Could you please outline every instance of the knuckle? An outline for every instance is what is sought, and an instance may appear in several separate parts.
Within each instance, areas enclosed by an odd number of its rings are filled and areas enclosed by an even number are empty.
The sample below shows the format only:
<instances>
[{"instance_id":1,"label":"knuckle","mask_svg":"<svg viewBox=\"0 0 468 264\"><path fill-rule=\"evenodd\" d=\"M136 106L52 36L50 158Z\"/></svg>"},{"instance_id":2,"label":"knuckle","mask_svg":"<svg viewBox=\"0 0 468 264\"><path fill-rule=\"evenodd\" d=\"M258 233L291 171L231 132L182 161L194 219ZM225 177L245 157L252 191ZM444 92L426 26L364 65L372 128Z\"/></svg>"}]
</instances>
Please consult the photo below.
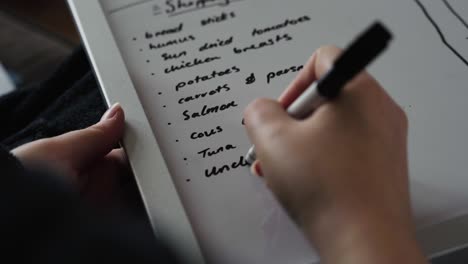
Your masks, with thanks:
<instances>
[{"instance_id":1,"label":"knuckle","mask_svg":"<svg viewBox=\"0 0 468 264\"><path fill-rule=\"evenodd\" d=\"M280 122L275 122L269 126L267 131L266 136L268 138L273 142L277 141L281 141L289 134L289 130L287 126Z\"/></svg>"},{"instance_id":2,"label":"knuckle","mask_svg":"<svg viewBox=\"0 0 468 264\"><path fill-rule=\"evenodd\" d=\"M319 78L328 72L333 66L334 62L341 52L342 51L338 48L334 46L322 46L316 51L314 61L314 67L316 76Z\"/></svg>"},{"instance_id":3,"label":"knuckle","mask_svg":"<svg viewBox=\"0 0 468 264\"><path fill-rule=\"evenodd\" d=\"M96 138L101 138L106 136L106 128L101 125L94 125L82 131L85 132L86 132L90 134L90 136L92 136Z\"/></svg>"},{"instance_id":4,"label":"knuckle","mask_svg":"<svg viewBox=\"0 0 468 264\"><path fill-rule=\"evenodd\" d=\"M334 60L342 51L343 50L337 47L338 46L330 45L325 45L320 47L316 50L316 54L318 61L325 60L330 60L330 59Z\"/></svg>"},{"instance_id":5,"label":"knuckle","mask_svg":"<svg viewBox=\"0 0 468 264\"><path fill-rule=\"evenodd\" d=\"M397 105L396 113L397 119L399 123L405 131L406 130L407 130L409 126L409 120L407 114L401 107Z\"/></svg>"},{"instance_id":6,"label":"knuckle","mask_svg":"<svg viewBox=\"0 0 468 264\"><path fill-rule=\"evenodd\" d=\"M330 54L330 52L336 53L337 52L341 51L341 49L336 46L332 45L321 45L316 51L317 54L323 55Z\"/></svg>"},{"instance_id":7,"label":"knuckle","mask_svg":"<svg viewBox=\"0 0 468 264\"><path fill-rule=\"evenodd\" d=\"M87 144L92 139L96 142L100 140L104 140L106 137L106 128L101 125L94 125L87 128L74 131L68 133L63 135L56 138L57 144L60 146L64 146L72 144Z\"/></svg>"},{"instance_id":8,"label":"knuckle","mask_svg":"<svg viewBox=\"0 0 468 264\"><path fill-rule=\"evenodd\" d=\"M258 119L266 113L268 112L268 106L272 104L270 99L260 98L262 99L257 99L255 100L246 107L244 114L247 122L247 120L251 120L253 121Z\"/></svg>"}]
</instances>

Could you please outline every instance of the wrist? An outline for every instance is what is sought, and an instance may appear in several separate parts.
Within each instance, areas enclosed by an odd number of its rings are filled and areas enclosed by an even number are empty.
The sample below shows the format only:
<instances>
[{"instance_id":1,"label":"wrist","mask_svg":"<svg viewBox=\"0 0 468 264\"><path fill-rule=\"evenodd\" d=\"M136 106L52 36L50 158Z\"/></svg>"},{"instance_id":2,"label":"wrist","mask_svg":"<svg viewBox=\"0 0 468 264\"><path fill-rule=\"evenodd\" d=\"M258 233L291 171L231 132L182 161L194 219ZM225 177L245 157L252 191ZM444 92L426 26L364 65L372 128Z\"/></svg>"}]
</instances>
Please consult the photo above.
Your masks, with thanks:
<instances>
[{"instance_id":1,"label":"wrist","mask_svg":"<svg viewBox=\"0 0 468 264\"><path fill-rule=\"evenodd\" d=\"M309 238L317 248L324 263L348 263L352 264L357 263L361 264L368 263L408 263L417 264L426 262L415 237L415 232L411 222L393 217L379 209L375 209L359 210L355 208L356 210L349 211L343 210L331 209L316 215L311 219L304 218L301 225Z\"/></svg>"}]
</instances>

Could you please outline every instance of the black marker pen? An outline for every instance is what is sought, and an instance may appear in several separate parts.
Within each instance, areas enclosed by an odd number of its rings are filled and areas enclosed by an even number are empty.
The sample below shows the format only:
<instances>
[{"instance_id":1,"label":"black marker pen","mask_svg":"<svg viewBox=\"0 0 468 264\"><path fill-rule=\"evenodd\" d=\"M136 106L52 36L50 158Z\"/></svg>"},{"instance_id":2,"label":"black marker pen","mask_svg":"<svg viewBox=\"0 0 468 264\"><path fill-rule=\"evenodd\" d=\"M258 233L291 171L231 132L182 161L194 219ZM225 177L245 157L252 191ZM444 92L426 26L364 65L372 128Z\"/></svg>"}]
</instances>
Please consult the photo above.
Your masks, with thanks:
<instances>
[{"instance_id":1,"label":"black marker pen","mask_svg":"<svg viewBox=\"0 0 468 264\"><path fill-rule=\"evenodd\" d=\"M332 69L320 79L312 84L288 107L287 111L290 116L297 119L305 119L326 101L335 99L340 93L345 84L351 80L362 71L379 55L385 50L392 39L392 35L380 22L376 22L356 39L340 56L334 64ZM246 161L251 165L256 159L255 148L253 145L246 156Z\"/></svg>"}]
</instances>

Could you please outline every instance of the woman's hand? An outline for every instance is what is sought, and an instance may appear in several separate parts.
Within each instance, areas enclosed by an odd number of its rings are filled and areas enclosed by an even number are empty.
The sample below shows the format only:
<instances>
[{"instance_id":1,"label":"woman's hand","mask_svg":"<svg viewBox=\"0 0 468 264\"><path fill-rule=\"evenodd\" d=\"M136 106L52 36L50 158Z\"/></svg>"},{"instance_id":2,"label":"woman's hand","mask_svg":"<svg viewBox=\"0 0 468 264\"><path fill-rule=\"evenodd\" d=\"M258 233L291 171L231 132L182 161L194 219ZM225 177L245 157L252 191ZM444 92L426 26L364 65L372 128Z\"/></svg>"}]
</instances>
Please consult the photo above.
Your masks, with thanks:
<instances>
[{"instance_id":1,"label":"woman's hand","mask_svg":"<svg viewBox=\"0 0 468 264\"><path fill-rule=\"evenodd\" d=\"M407 158L407 120L404 112L369 74L362 73L345 87L339 98L322 106L307 119L300 121L291 118L284 109L290 104L314 81L322 76L330 69L340 50L332 47L323 47L315 53L297 78L280 98L280 102L264 99L253 102L245 111L246 126L252 142L256 147L258 161L253 166L254 173L263 176L269 187L318 248L325 263L424 263L423 259L416 243L409 196Z\"/></svg>"},{"instance_id":2,"label":"woman's hand","mask_svg":"<svg viewBox=\"0 0 468 264\"><path fill-rule=\"evenodd\" d=\"M103 116L100 122L86 129L75 131L59 136L52 138L39 140L16 148L12 152L26 167L39 166L54 170L76 185L84 196L90 199L94 202L99 202L104 205L108 205L116 202L120 195L117 187L120 177L129 175L130 171L126 157L122 149L114 149L118 144L123 134L125 119L124 113L120 105L116 104L107 111Z\"/></svg>"}]
</instances>

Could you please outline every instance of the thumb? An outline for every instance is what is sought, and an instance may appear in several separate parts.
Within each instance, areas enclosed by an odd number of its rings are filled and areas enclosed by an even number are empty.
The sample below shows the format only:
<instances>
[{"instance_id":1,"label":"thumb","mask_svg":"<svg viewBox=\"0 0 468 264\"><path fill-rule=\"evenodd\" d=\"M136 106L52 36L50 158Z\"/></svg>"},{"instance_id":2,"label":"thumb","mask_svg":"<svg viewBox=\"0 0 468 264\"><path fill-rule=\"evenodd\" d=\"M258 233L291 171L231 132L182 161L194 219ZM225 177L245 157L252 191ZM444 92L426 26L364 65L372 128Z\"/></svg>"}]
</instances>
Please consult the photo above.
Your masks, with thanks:
<instances>
[{"instance_id":1,"label":"thumb","mask_svg":"<svg viewBox=\"0 0 468 264\"><path fill-rule=\"evenodd\" d=\"M56 142L60 147L62 157L72 168L77 169L85 168L87 166L111 152L115 146L117 146L119 141L123 135L125 124L125 118L123 110L119 104L115 104L104 114L100 122L88 128L68 133L56 138Z\"/></svg>"},{"instance_id":2,"label":"thumb","mask_svg":"<svg viewBox=\"0 0 468 264\"><path fill-rule=\"evenodd\" d=\"M279 136L280 137L284 136L289 130L288 128L294 120L287 113L281 104L276 101L268 99L257 99L246 108L244 116L247 132L251 141L256 146L257 156L261 159L263 153L268 150L269 142L277 141Z\"/></svg>"}]
</instances>

